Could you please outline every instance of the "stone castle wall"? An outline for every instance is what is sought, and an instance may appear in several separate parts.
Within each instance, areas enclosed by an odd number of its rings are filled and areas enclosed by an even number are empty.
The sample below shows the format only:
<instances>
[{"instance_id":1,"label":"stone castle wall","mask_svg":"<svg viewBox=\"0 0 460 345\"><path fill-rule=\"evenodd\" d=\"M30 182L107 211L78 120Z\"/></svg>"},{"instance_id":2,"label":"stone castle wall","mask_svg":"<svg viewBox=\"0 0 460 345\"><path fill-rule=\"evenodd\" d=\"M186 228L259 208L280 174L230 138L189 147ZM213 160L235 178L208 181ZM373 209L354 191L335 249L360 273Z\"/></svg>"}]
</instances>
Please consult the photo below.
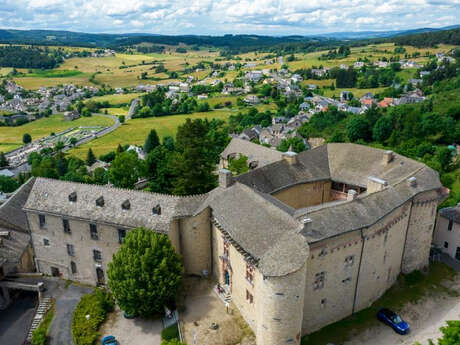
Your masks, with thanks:
<instances>
[{"instance_id":1,"label":"stone castle wall","mask_svg":"<svg viewBox=\"0 0 460 345\"><path fill-rule=\"evenodd\" d=\"M329 181L319 181L317 182L298 184L281 190L272 194L276 198L286 204L292 207L297 209L329 202L332 199L330 198L331 182Z\"/></svg>"}]
</instances>

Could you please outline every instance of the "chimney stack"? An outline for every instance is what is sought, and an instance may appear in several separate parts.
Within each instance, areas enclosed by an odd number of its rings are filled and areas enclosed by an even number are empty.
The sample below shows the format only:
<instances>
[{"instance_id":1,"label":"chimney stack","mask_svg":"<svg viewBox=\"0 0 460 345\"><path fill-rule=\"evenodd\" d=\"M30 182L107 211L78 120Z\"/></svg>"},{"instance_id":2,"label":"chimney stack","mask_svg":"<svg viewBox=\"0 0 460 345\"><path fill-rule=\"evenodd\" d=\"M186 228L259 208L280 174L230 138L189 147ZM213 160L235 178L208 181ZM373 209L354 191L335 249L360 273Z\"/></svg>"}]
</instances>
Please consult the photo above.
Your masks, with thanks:
<instances>
[{"instance_id":1,"label":"chimney stack","mask_svg":"<svg viewBox=\"0 0 460 345\"><path fill-rule=\"evenodd\" d=\"M387 181L384 180L373 176L369 176L368 178L367 187L367 193L371 193L380 191L384 189L388 184Z\"/></svg>"},{"instance_id":2,"label":"chimney stack","mask_svg":"<svg viewBox=\"0 0 460 345\"><path fill-rule=\"evenodd\" d=\"M232 175L230 171L226 169L220 169L219 172L219 186L223 188L227 188L231 186L233 182L233 180Z\"/></svg>"},{"instance_id":3,"label":"chimney stack","mask_svg":"<svg viewBox=\"0 0 460 345\"><path fill-rule=\"evenodd\" d=\"M301 230L306 231L310 231L312 227L312 222L311 218L307 217L304 217L302 220L303 225L303 229Z\"/></svg>"},{"instance_id":4,"label":"chimney stack","mask_svg":"<svg viewBox=\"0 0 460 345\"><path fill-rule=\"evenodd\" d=\"M394 155L393 151L389 150L388 150L384 152L383 157L383 164L386 165L393 161L394 157Z\"/></svg>"},{"instance_id":5,"label":"chimney stack","mask_svg":"<svg viewBox=\"0 0 460 345\"><path fill-rule=\"evenodd\" d=\"M287 161L289 165L293 165L297 163L297 153L296 153L292 151L288 151L282 154L283 159Z\"/></svg>"},{"instance_id":6,"label":"chimney stack","mask_svg":"<svg viewBox=\"0 0 460 345\"><path fill-rule=\"evenodd\" d=\"M348 192L347 196L347 200L350 201L355 200L358 195L357 191L353 189L349 189Z\"/></svg>"}]
</instances>

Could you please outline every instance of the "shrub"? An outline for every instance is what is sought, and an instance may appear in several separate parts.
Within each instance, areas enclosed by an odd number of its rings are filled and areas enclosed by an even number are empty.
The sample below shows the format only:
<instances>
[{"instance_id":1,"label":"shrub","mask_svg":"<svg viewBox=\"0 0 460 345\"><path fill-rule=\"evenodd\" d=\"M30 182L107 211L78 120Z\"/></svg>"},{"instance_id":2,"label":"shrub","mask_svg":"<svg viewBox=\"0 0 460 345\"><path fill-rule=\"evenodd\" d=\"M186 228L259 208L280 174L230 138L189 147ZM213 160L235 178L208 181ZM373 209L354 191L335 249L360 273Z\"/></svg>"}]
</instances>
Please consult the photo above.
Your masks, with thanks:
<instances>
[{"instance_id":1,"label":"shrub","mask_svg":"<svg viewBox=\"0 0 460 345\"><path fill-rule=\"evenodd\" d=\"M163 330L161 336L162 336L162 340L169 340L178 339L179 337L178 325L176 324L174 324L164 329Z\"/></svg>"},{"instance_id":2,"label":"shrub","mask_svg":"<svg viewBox=\"0 0 460 345\"><path fill-rule=\"evenodd\" d=\"M53 304L50 309L45 315L40 324L34 331L32 335L31 344L34 345L46 345L48 339L47 335L52 321L54 316L54 304Z\"/></svg>"},{"instance_id":3,"label":"shrub","mask_svg":"<svg viewBox=\"0 0 460 345\"><path fill-rule=\"evenodd\" d=\"M46 345L47 342L46 329L38 327L33 333L32 338L32 342L31 340L32 345Z\"/></svg>"},{"instance_id":4,"label":"shrub","mask_svg":"<svg viewBox=\"0 0 460 345\"><path fill-rule=\"evenodd\" d=\"M180 339L174 338L176 339L167 340L163 340L161 344L162 345L186 345L178 340Z\"/></svg>"},{"instance_id":5,"label":"shrub","mask_svg":"<svg viewBox=\"0 0 460 345\"><path fill-rule=\"evenodd\" d=\"M84 295L73 312L72 323L72 334L75 345L93 345L99 336L98 331L100 324L105 320L107 313L113 310L114 304L111 294L101 289L96 289L93 293ZM86 315L90 315L87 320Z\"/></svg>"}]
</instances>

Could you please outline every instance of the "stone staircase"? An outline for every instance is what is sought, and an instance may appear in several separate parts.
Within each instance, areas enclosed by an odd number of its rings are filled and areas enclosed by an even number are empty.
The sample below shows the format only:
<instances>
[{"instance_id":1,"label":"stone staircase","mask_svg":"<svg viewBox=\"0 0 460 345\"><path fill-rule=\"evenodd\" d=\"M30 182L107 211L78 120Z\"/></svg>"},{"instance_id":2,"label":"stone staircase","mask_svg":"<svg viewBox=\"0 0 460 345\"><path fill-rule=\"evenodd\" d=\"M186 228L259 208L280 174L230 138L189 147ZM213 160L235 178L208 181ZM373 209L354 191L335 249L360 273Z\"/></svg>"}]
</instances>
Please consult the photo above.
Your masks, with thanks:
<instances>
[{"instance_id":1,"label":"stone staircase","mask_svg":"<svg viewBox=\"0 0 460 345\"><path fill-rule=\"evenodd\" d=\"M44 316L51 306L51 298L47 297L41 299L30 328L28 333L27 340L31 342L33 332L40 324L41 323Z\"/></svg>"},{"instance_id":2,"label":"stone staircase","mask_svg":"<svg viewBox=\"0 0 460 345\"><path fill-rule=\"evenodd\" d=\"M221 300L226 304L230 304L230 303L232 299L228 286L221 286L221 287L223 291L221 292L220 293L217 284L214 289L214 290Z\"/></svg>"}]
</instances>

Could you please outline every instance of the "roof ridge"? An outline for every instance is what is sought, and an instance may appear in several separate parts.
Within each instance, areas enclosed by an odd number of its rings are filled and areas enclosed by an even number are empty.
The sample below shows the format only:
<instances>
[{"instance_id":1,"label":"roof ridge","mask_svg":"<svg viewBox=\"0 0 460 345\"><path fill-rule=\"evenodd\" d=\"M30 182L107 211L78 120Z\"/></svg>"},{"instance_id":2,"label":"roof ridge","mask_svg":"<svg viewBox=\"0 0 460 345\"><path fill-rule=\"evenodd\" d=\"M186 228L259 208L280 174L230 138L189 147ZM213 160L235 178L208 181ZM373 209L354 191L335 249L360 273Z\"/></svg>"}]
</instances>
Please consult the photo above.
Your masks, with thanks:
<instances>
[{"instance_id":1,"label":"roof ridge","mask_svg":"<svg viewBox=\"0 0 460 345\"><path fill-rule=\"evenodd\" d=\"M62 180L45 177L37 177L37 180L56 181L61 182L67 184L75 184L85 186L94 186L102 188L109 190L114 190L122 192L128 192L141 193L150 195L157 196L167 197L173 199L191 199L201 197L206 195L209 193L186 195L185 196L169 194L165 193L151 192L143 190L138 190L126 188L96 184L87 183L75 181Z\"/></svg>"}]
</instances>

